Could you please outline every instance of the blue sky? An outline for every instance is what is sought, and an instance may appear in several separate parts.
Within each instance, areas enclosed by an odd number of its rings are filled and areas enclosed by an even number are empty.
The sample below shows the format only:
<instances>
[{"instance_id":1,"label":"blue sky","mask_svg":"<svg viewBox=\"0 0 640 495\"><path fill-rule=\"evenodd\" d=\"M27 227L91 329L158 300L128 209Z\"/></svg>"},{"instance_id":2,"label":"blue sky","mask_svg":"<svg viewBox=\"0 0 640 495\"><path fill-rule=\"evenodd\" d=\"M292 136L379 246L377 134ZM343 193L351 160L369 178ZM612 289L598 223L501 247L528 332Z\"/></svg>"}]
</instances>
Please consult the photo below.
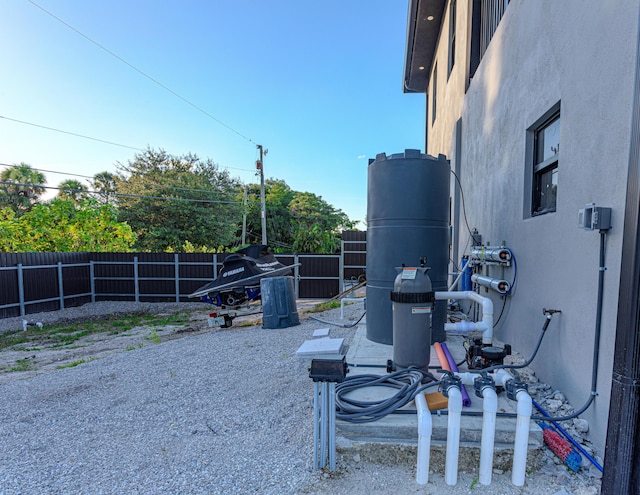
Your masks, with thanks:
<instances>
[{"instance_id":1,"label":"blue sky","mask_svg":"<svg viewBox=\"0 0 640 495\"><path fill-rule=\"evenodd\" d=\"M294 190L314 192L359 222L366 216L367 164L378 152L397 153L407 148L424 149L424 96L402 93L407 0L329 0L318 2L299 0L207 0L0 0L0 117L0 164L28 163L35 168L63 172L70 176L45 172L50 187L68 178L116 170L115 163L132 160L136 150L17 123L15 119L137 148L162 148L175 156L191 152L211 159L246 183L257 182L254 172L258 143L269 150L264 163L266 177L285 180ZM53 15L209 114L205 115L89 41Z\"/></svg>"}]
</instances>

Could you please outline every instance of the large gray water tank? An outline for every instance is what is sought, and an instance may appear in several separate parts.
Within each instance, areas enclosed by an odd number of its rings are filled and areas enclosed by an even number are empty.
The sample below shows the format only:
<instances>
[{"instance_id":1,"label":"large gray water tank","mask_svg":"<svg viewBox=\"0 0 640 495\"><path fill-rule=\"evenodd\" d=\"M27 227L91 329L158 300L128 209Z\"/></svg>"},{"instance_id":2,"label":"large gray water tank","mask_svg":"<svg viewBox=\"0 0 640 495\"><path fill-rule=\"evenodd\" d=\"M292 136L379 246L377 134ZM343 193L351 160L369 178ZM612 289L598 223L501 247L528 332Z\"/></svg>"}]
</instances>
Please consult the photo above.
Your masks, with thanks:
<instances>
[{"instance_id":1,"label":"large gray water tank","mask_svg":"<svg viewBox=\"0 0 640 495\"><path fill-rule=\"evenodd\" d=\"M395 266L415 266L425 256L431 269L429 273L434 291L447 291L450 232L449 227L449 203L450 163L443 154L436 158L414 150L405 150L404 154L379 154L368 166L367 244L367 339L378 343L393 344L392 308L390 297L396 275ZM445 341L444 325L446 317L446 301L437 301L432 319L431 342Z\"/></svg>"}]
</instances>

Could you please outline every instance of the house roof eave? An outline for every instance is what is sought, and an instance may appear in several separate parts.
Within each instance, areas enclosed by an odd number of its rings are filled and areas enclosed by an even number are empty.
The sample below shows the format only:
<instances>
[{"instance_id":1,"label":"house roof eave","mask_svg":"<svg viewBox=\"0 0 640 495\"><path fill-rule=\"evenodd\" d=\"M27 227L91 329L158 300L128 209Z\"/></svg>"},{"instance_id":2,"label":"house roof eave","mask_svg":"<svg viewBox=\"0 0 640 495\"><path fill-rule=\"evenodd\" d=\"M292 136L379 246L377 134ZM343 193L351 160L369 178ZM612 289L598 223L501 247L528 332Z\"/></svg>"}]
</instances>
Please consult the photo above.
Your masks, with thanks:
<instances>
[{"instance_id":1,"label":"house roof eave","mask_svg":"<svg viewBox=\"0 0 640 495\"><path fill-rule=\"evenodd\" d=\"M428 86L430 70L435 56L435 52L444 15L445 6L448 0L409 0L406 47L404 68L403 89L405 93L425 93Z\"/></svg>"}]
</instances>

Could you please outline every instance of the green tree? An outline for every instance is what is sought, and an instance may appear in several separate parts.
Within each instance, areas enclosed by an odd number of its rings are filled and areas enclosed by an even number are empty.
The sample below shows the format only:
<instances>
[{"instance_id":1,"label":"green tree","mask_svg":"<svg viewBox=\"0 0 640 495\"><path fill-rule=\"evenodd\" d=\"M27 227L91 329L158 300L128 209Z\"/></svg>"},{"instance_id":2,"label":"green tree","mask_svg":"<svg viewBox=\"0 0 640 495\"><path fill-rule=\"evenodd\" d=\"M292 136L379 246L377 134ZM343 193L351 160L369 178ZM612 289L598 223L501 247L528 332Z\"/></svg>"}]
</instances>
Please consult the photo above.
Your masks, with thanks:
<instances>
[{"instance_id":1,"label":"green tree","mask_svg":"<svg viewBox=\"0 0 640 495\"><path fill-rule=\"evenodd\" d=\"M114 203L116 190L116 176L107 171L103 171L94 175L91 183L93 190L97 192L96 199L101 203L109 204Z\"/></svg>"},{"instance_id":2,"label":"green tree","mask_svg":"<svg viewBox=\"0 0 640 495\"><path fill-rule=\"evenodd\" d=\"M265 191L267 238L269 245L277 252L292 252L334 253L340 248L340 235L342 230L354 228L355 222L351 221L345 213L329 204L321 197L309 192L299 192L292 190L283 180L269 179L265 181ZM259 243L261 238L261 223L260 186L256 184L248 185L247 228L250 242ZM243 197L241 192L237 198Z\"/></svg>"},{"instance_id":3,"label":"green tree","mask_svg":"<svg viewBox=\"0 0 640 495\"><path fill-rule=\"evenodd\" d=\"M88 188L83 184L79 181L74 179L67 179L58 185L59 190L58 191L57 197L61 199L66 199L70 200L75 203L88 198Z\"/></svg>"},{"instance_id":4,"label":"green tree","mask_svg":"<svg viewBox=\"0 0 640 495\"><path fill-rule=\"evenodd\" d=\"M297 192L289 204L289 211L291 216L293 228L293 245L295 252L332 253L338 251L340 247L340 235L342 230L353 229L356 223L351 221L345 213L329 204L320 196L307 192Z\"/></svg>"},{"instance_id":5,"label":"green tree","mask_svg":"<svg viewBox=\"0 0 640 495\"><path fill-rule=\"evenodd\" d=\"M100 205L94 199L80 201L78 204L71 200L56 198L49 203L36 205L30 210L19 216L10 208L0 209L0 251L9 252L113 252L130 251L136 236L127 224L118 222L115 208L111 205Z\"/></svg>"},{"instance_id":6,"label":"green tree","mask_svg":"<svg viewBox=\"0 0 640 495\"><path fill-rule=\"evenodd\" d=\"M5 169L0 172L0 208L9 207L17 214L21 214L33 207L45 190L46 179L43 173L33 169L30 165L24 163L20 163Z\"/></svg>"},{"instance_id":7,"label":"green tree","mask_svg":"<svg viewBox=\"0 0 640 495\"><path fill-rule=\"evenodd\" d=\"M188 240L192 250L216 250L221 246L228 246L237 242L237 230L242 218L241 203L236 200L240 182L230 177L228 171L223 171L210 159L202 160L195 155L172 156L163 150L147 149L126 164L117 163L118 174L117 181L119 219L128 223L137 235L136 249L147 251L181 251Z\"/></svg>"}]
</instances>

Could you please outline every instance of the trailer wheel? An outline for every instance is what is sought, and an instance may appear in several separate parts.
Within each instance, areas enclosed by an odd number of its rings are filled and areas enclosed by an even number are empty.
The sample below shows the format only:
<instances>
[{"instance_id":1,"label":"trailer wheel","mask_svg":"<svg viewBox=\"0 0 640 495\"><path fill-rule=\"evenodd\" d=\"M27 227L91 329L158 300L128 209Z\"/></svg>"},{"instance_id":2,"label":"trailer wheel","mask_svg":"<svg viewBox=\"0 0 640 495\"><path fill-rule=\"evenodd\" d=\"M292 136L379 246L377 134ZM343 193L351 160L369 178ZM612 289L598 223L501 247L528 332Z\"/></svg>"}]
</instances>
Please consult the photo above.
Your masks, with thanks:
<instances>
[{"instance_id":1,"label":"trailer wheel","mask_svg":"<svg viewBox=\"0 0 640 495\"><path fill-rule=\"evenodd\" d=\"M233 293L228 293L230 294L225 294L223 298L224 304L226 306L232 307L233 306L237 304L238 300Z\"/></svg>"},{"instance_id":2,"label":"trailer wheel","mask_svg":"<svg viewBox=\"0 0 640 495\"><path fill-rule=\"evenodd\" d=\"M221 325L221 328L228 328L232 326L233 322L232 318L230 316L226 315L224 317L224 324Z\"/></svg>"}]
</instances>

